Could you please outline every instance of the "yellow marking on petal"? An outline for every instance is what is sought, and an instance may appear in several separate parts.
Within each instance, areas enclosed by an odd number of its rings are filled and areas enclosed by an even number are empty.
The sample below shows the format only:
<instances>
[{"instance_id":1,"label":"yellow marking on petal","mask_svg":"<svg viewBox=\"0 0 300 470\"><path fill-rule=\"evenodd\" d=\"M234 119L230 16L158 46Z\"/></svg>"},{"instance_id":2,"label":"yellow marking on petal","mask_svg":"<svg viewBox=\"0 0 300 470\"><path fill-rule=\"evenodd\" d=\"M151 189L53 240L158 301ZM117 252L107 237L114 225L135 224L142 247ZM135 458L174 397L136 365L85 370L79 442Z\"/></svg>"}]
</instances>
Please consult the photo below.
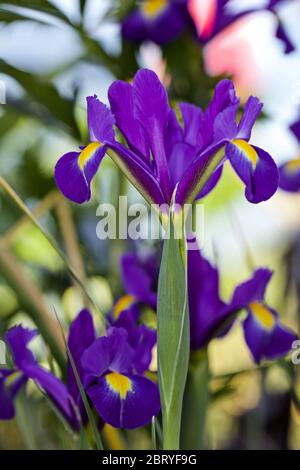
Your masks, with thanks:
<instances>
[{"instance_id":1,"label":"yellow marking on petal","mask_svg":"<svg viewBox=\"0 0 300 470\"><path fill-rule=\"evenodd\" d=\"M145 16L149 18L153 18L157 16L165 9L168 4L168 0L146 0L142 3L141 8L141 10L144 15Z\"/></svg>"},{"instance_id":2,"label":"yellow marking on petal","mask_svg":"<svg viewBox=\"0 0 300 470\"><path fill-rule=\"evenodd\" d=\"M121 297L116 303L113 309L113 317L115 320L118 319L118 318L122 312L131 306L135 301L136 300L134 296L129 294Z\"/></svg>"},{"instance_id":3,"label":"yellow marking on petal","mask_svg":"<svg viewBox=\"0 0 300 470\"><path fill-rule=\"evenodd\" d=\"M121 399L125 399L127 395L128 392L132 391L132 384L131 380L127 377L119 373L115 372L114 372L107 375L106 375L105 379L112 391L119 394Z\"/></svg>"},{"instance_id":4,"label":"yellow marking on petal","mask_svg":"<svg viewBox=\"0 0 300 470\"><path fill-rule=\"evenodd\" d=\"M157 353L157 345L154 345L151 352L151 361L149 367L149 371L153 372L157 372L158 368Z\"/></svg>"},{"instance_id":5,"label":"yellow marking on petal","mask_svg":"<svg viewBox=\"0 0 300 470\"><path fill-rule=\"evenodd\" d=\"M300 158L296 158L298 159L294 159L286 163L285 167L288 171L292 173L296 172L300 170Z\"/></svg>"},{"instance_id":6,"label":"yellow marking on petal","mask_svg":"<svg viewBox=\"0 0 300 470\"><path fill-rule=\"evenodd\" d=\"M262 325L265 329L271 330L273 327L275 322L274 317L268 308L266 307L262 304L257 302L249 303L249 307L251 312L255 317Z\"/></svg>"},{"instance_id":7,"label":"yellow marking on petal","mask_svg":"<svg viewBox=\"0 0 300 470\"><path fill-rule=\"evenodd\" d=\"M19 371L17 371L13 373L6 377L5 382L5 384L8 388L9 387L17 380L22 376L22 373Z\"/></svg>"},{"instance_id":8,"label":"yellow marking on petal","mask_svg":"<svg viewBox=\"0 0 300 470\"><path fill-rule=\"evenodd\" d=\"M237 139L233 139L232 143L237 146L252 164L255 167L259 158L257 153L253 147L247 142L245 140Z\"/></svg>"},{"instance_id":9,"label":"yellow marking on petal","mask_svg":"<svg viewBox=\"0 0 300 470\"><path fill-rule=\"evenodd\" d=\"M78 163L81 170L83 170L84 167L86 163L96 150L100 147L101 147L101 143L97 142L95 142L87 145L84 150L80 153L78 160Z\"/></svg>"}]
</instances>

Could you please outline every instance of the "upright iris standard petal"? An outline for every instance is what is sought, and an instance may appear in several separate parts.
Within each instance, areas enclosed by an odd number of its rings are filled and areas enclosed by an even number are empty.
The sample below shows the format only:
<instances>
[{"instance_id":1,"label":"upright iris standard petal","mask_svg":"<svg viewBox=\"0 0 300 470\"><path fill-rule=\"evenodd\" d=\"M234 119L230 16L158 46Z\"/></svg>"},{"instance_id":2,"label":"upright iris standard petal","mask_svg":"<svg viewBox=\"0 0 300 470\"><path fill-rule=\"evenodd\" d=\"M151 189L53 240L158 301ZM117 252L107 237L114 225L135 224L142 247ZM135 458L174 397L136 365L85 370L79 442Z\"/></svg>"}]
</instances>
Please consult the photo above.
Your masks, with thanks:
<instances>
[{"instance_id":1,"label":"upright iris standard petal","mask_svg":"<svg viewBox=\"0 0 300 470\"><path fill-rule=\"evenodd\" d=\"M202 116L202 121L200 137L201 139L201 151L194 154L194 158L190 159L189 164L184 168L184 172L178 182L175 192L175 202L180 205L194 200L198 197L207 194L208 190L213 188L220 176L220 168L225 158L219 158L217 154L220 149L231 139L235 136L238 130L235 120L237 111L239 104L239 99L237 98L233 84L230 80L225 79L220 82L215 89L214 95L208 107ZM187 118L185 125L187 127ZM211 181L209 182L210 177L212 177Z\"/></svg>"},{"instance_id":2,"label":"upright iris standard petal","mask_svg":"<svg viewBox=\"0 0 300 470\"><path fill-rule=\"evenodd\" d=\"M34 380L47 394L59 411L74 429L78 430L80 426L80 420L75 405L64 384L50 372L40 366L36 361L32 353L28 348L28 344L37 333L35 330L29 330L21 326L17 326L10 329L6 334L6 338L11 350L15 364L19 370L27 378Z\"/></svg>"},{"instance_id":3,"label":"upright iris standard petal","mask_svg":"<svg viewBox=\"0 0 300 470\"><path fill-rule=\"evenodd\" d=\"M245 104L243 113L238 126L238 138L244 140L249 141L251 136L251 132L254 125L262 109L263 105L257 97L250 96Z\"/></svg>"},{"instance_id":4,"label":"upright iris standard petal","mask_svg":"<svg viewBox=\"0 0 300 470\"><path fill-rule=\"evenodd\" d=\"M128 83L123 81L117 80L109 88L108 94L111 110L116 120L116 124L126 140L130 148L135 151L149 163L150 163L149 147L147 142L145 133L141 124L134 116L134 106L133 87Z\"/></svg>"},{"instance_id":5,"label":"upright iris standard petal","mask_svg":"<svg viewBox=\"0 0 300 470\"><path fill-rule=\"evenodd\" d=\"M121 257L121 269L122 283L126 292L132 295L137 300L149 305L154 308L156 308L157 298L156 292L157 276L158 272L153 272L150 267L148 270L147 260L143 263L135 253L127 253ZM149 264L152 262L149 259Z\"/></svg>"},{"instance_id":6,"label":"upright iris standard petal","mask_svg":"<svg viewBox=\"0 0 300 470\"><path fill-rule=\"evenodd\" d=\"M141 312L136 304L134 304L120 312L119 316L112 323L114 327L123 328L128 332L128 343L134 351L132 358L133 367L138 374L144 373L149 367L152 360L152 352L157 340L157 336L156 329L143 324L138 324L141 314Z\"/></svg>"},{"instance_id":7,"label":"upright iris standard petal","mask_svg":"<svg viewBox=\"0 0 300 470\"><path fill-rule=\"evenodd\" d=\"M104 374L106 370L110 370L122 373L130 373L132 366L132 359L134 352L127 342L128 334L126 330L122 328L110 328L108 332L107 336L101 337L95 340L92 344L84 353L82 357L81 362L83 368L86 376L85 383L87 384L96 378Z\"/></svg>"},{"instance_id":8,"label":"upright iris standard petal","mask_svg":"<svg viewBox=\"0 0 300 470\"><path fill-rule=\"evenodd\" d=\"M283 164L279 167L279 187L284 190L290 192L300 192L300 158L291 160Z\"/></svg>"},{"instance_id":9,"label":"upright iris standard petal","mask_svg":"<svg viewBox=\"0 0 300 470\"><path fill-rule=\"evenodd\" d=\"M221 80L216 86L213 97L205 113L208 119L213 121L219 113L223 111L230 106L233 105L239 104L239 100L236 94L234 86L232 81L228 79Z\"/></svg>"},{"instance_id":10,"label":"upright iris standard petal","mask_svg":"<svg viewBox=\"0 0 300 470\"><path fill-rule=\"evenodd\" d=\"M230 304L232 308L236 309L240 309L245 308L249 304L256 301L263 301L265 294L266 289L271 279L273 272L266 268L260 268L255 271L250 279L240 284L235 288Z\"/></svg>"},{"instance_id":11,"label":"upright iris standard petal","mask_svg":"<svg viewBox=\"0 0 300 470\"><path fill-rule=\"evenodd\" d=\"M246 188L245 193L247 199L253 203L258 203L269 199L277 190L279 182L279 175L277 166L271 156L263 150L255 146L250 145L245 141L240 139L236 139L226 145L226 154L235 170L241 179L245 184Z\"/></svg>"},{"instance_id":12,"label":"upright iris standard petal","mask_svg":"<svg viewBox=\"0 0 300 470\"><path fill-rule=\"evenodd\" d=\"M87 97L87 103L88 125L90 136L91 142L96 142L103 144L113 142L115 136L114 132L113 127L115 123L115 119L112 113L103 103L99 101L96 95Z\"/></svg>"},{"instance_id":13,"label":"upright iris standard petal","mask_svg":"<svg viewBox=\"0 0 300 470\"><path fill-rule=\"evenodd\" d=\"M286 354L291 350L293 342L296 338L296 335L290 330L281 325L278 319L276 312L261 302L253 302L248 305L248 315L243 324L245 339L254 359L257 363L264 359L274 359L282 356Z\"/></svg>"},{"instance_id":14,"label":"upright iris standard petal","mask_svg":"<svg viewBox=\"0 0 300 470\"><path fill-rule=\"evenodd\" d=\"M96 338L92 315L86 308L79 313L70 326L68 340L68 347L72 356L76 369L81 381L83 381L83 370L81 364L81 358L85 350L94 342ZM67 384L68 390L75 402L79 407L81 414L85 417L84 409L77 383L70 361L68 361L67 374Z\"/></svg>"},{"instance_id":15,"label":"upright iris standard petal","mask_svg":"<svg viewBox=\"0 0 300 470\"><path fill-rule=\"evenodd\" d=\"M157 176L163 190L165 196L168 200L171 196L170 189L169 171L168 169L167 158L164 143L164 135L168 125L170 109L168 103L168 97L165 89L154 72L145 69L137 72L134 78L133 86L134 96L134 114L136 118L144 128L154 159L157 172Z\"/></svg>"},{"instance_id":16,"label":"upright iris standard petal","mask_svg":"<svg viewBox=\"0 0 300 470\"><path fill-rule=\"evenodd\" d=\"M13 355L14 363L17 367L17 368L22 369L23 364L35 363L35 359L33 353L28 349L27 345L37 336L38 332L37 330L31 330L23 327L19 325L12 328L7 331L5 338L10 348Z\"/></svg>"},{"instance_id":17,"label":"upright iris standard petal","mask_svg":"<svg viewBox=\"0 0 300 470\"><path fill-rule=\"evenodd\" d=\"M204 137L202 134L203 131L204 115L203 111L198 107L192 104L183 102L178 104L179 106L183 121L183 138L186 143L198 150L202 148L204 144Z\"/></svg>"},{"instance_id":18,"label":"upright iris standard petal","mask_svg":"<svg viewBox=\"0 0 300 470\"><path fill-rule=\"evenodd\" d=\"M88 389L88 394L94 405L97 411L104 421L117 428L124 428L131 429L146 425L160 412L160 404L158 388L152 381L144 377L138 376L128 376L115 372L111 372L100 379L96 385L92 386Z\"/></svg>"}]
</instances>

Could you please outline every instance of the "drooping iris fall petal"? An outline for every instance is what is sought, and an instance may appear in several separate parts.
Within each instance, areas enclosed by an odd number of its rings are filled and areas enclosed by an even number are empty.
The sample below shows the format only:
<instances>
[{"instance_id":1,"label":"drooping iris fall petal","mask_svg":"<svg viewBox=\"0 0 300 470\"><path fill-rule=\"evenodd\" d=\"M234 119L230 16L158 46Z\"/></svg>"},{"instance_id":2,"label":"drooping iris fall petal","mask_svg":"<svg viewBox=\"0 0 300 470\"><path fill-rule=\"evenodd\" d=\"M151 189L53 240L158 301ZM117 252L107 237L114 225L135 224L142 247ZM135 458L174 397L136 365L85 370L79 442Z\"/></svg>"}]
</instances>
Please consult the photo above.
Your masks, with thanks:
<instances>
[{"instance_id":1,"label":"drooping iris fall petal","mask_svg":"<svg viewBox=\"0 0 300 470\"><path fill-rule=\"evenodd\" d=\"M288 353L292 348L292 343L297 337L293 332L282 325L279 321L276 312L263 303L257 302L253 302L248 305L248 315L243 324L245 339L254 359L257 363L264 359L274 359L282 356Z\"/></svg>"},{"instance_id":2,"label":"drooping iris fall petal","mask_svg":"<svg viewBox=\"0 0 300 470\"><path fill-rule=\"evenodd\" d=\"M226 154L236 172L246 186L245 195L249 202L258 203L269 199L277 190L279 182L279 176L278 169L274 161L270 155L262 149L258 147L250 145L245 141L240 139L236 139L226 145Z\"/></svg>"},{"instance_id":3,"label":"drooping iris fall petal","mask_svg":"<svg viewBox=\"0 0 300 470\"><path fill-rule=\"evenodd\" d=\"M58 410L75 430L78 430L80 426L80 419L74 403L69 393L65 384L51 373L39 365L28 347L28 343L36 336L37 332L33 330L26 329L21 326L17 326L8 330L5 337L12 353L15 365L20 372L28 379L32 379L42 388Z\"/></svg>"},{"instance_id":4,"label":"drooping iris fall petal","mask_svg":"<svg viewBox=\"0 0 300 470\"><path fill-rule=\"evenodd\" d=\"M284 190L290 192L296 192L300 191L300 158L298 159L291 160L283 164L279 168L279 176L280 174L279 183L279 187Z\"/></svg>"},{"instance_id":5,"label":"drooping iris fall petal","mask_svg":"<svg viewBox=\"0 0 300 470\"><path fill-rule=\"evenodd\" d=\"M156 385L150 380L141 376L128 376L114 372L110 372L99 380L97 384L90 387L87 392L97 411L104 421L117 428L133 429L147 424L160 412L160 403L158 390Z\"/></svg>"},{"instance_id":6,"label":"drooping iris fall petal","mask_svg":"<svg viewBox=\"0 0 300 470\"><path fill-rule=\"evenodd\" d=\"M135 356L133 348L128 343L128 332L123 328L109 328L107 336L98 338L85 352L82 358L82 366L86 374L85 385L87 393L100 416L104 421L115 427L134 428L148 424L154 416L158 414L160 410L159 392L156 384L143 376L135 374L133 369Z\"/></svg>"}]
</instances>

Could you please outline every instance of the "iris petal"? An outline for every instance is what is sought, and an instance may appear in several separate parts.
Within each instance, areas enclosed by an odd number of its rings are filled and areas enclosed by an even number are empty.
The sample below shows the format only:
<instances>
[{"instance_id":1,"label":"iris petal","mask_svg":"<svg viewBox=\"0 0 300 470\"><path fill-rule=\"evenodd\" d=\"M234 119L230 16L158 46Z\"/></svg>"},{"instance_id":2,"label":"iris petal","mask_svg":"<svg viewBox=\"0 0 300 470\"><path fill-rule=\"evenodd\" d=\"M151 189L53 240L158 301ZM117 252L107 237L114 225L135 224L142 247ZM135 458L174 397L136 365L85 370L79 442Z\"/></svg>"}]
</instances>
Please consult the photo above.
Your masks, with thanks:
<instances>
[{"instance_id":1,"label":"iris petal","mask_svg":"<svg viewBox=\"0 0 300 470\"><path fill-rule=\"evenodd\" d=\"M15 414L14 398L22 386L26 383L27 379L24 375L18 371L4 369L0 369L0 420L8 420L13 418Z\"/></svg>"},{"instance_id":2,"label":"iris petal","mask_svg":"<svg viewBox=\"0 0 300 470\"><path fill-rule=\"evenodd\" d=\"M102 160L105 154L105 148L96 143L91 143L80 152L71 152L64 155L59 159L55 167L55 180L58 187L64 196L76 203L80 204L88 201L91 196L90 184L97 171Z\"/></svg>"},{"instance_id":3,"label":"iris petal","mask_svg":"<svg viewBox=\"0 0 300 470\"><path fill-rule=\"evenodd\" d=\"M70 351L78 373L81 380L83 380L83 370L81 364L81 357L84 352L94 341L96 336L92 316L88 310L84 309L78 315L72 323L69 330L68 345ZM76 379L73 372L70 362L68 360L67 377L67 384L69 392L85 417L84 409Z\"/></svg>"},{"instance_id":4,"label":"iris petal","mask_svg":"<svg viewBox=\"0 0 300 470\"><path fill-rule=\"evenodd\" d=\"M138 8L125 18L122 25L122 34L126 39L137 42L148 40L152 41L158 44L164 44L176 38L182 31L189 21L185 3L186 2L168 2L167 6L156 10L156 15L146 15ZM153 1L150 3L157 3L157 0Z\"/></svg>"},{"instance_id":5,"label":"iris petal","mask_svg":"<svg viewBox=\"0 0 300 470\"><path fill-rule=\"evenodd\" d=\"M252 129L261 111L263 106L257 97L250 96L245 104L243 114L238 126L238 138L246 141L250 140L251 134Z\"/></svg>"},{"instance_id":6,"label":"iris petal","mask_svg":"<svg viewBox=\"0 0 300 470\"><path fill-rule=\"evenodd\" d=\"M190 325L191 345L192 349L200 349L211 339L211 335L223 318L222 311L225 306L224 302L220 299L219 290L219 279L218 270L210 264L207 260L202 257L200 250L188 250L188 276L189 298Z\"/></svg>"},{"instance_id":7,"label":"iris petal","mask_svg":"<svg viewBox=\"0 0 300 470\"><path fill-rule=\"evenodd\" d=\"M132 359L134 352L127 342L128 334L126 330L122 328L110 328L107 333L107 335L96 339L88 349L87 348L82 357L81 362L83 368L86 376L85 381L87 384L95 378L100 376L105 373L106 370L109 370L121 373L129 373L132 367Z\"/></svg>"},{"instance_id":8,"label":"iris petal","mask_svg":"<svg viewBox=\"0 0 300 470\"><path fill-rule=\"evenodd\" d=\"M114 132L113 127L115 123L114 117L110 110L101 102L99 100L96 95L87 97L88 126L90 135L90 139L92 142L97 141L102 144L108 143L114 141Z\"/></svg>"},{"instance_id":9,"label":"iris petal","mask_svg":"<svg viewBox=\"0 0 300 470\"><path fill-rule=\"evenodd\" d=\"M143 377L126 376L121 374L111 373L99 380L97 384L90 387L87 392L101 418L106 422L117 428L133 429L147 424L160 412L160 403L157 385L148 379Z\"/></svg>"},{"instance_id":10,"label":"iris petal","mask_svg":"<svg viewBox=\"0 0 300 470\"><path fill-rule=\"evenodd\" d=\"M156 309L156 301L157 303L156 295L153 288L156 282L156 280L138 258L134 253L127 253L121 257L121 269L122 281L125 291L134 296L137 300L145 303Z\"/></svg>"},{"instance_id":11,"label":"iris petal","mask_svg":"<svg viewBox=\"0 0 300 470\"><path fill-rule=\"evenodd\" d=\"M255 302L254 304L250 304L248 310L248 315L243 324L245 339L254 359L257 363L264 359L274 359L282 356L286 354L291 350L293 341L298 337L290 330L285 327L279 322L277 313L275 311L264 304Z\"/></svg>"},{"instance_id":12,"label":"iris petal","mask_svg":"<svg viewBox=\"0 0 300 470\"><path fill-rule=\"evenodd\" d=\"M108 93L112 113L114 114L118 128L122 133L131 149L135 151L143 157L150 164L150 158L149 151L144 131L139 121L134 118L134 112L133 89L132 85L123 81L117 80L110 87Z\"/></svg>"},{"instance_id":13,"label":"iris petal","mask_svg":"<svg viewBox=\"0 0 300 470\"><path fill-rule=\"evenodd\" d=\"M164 142L164 134L168 126L169 114L169 108L167 92L154 72L146 69L142 69L136 73L133 84L134 96L134 115L143 127L153 155L158 177L166 199L169 200L170 196L170 186L167 159Z\"/></svg>"},{"instance_id":14,"label":"iris petal","mask_svg":"<svg viewBox=\"0 0 300 470\"><path fill-rule=\"evenodd\" d=\"M245 194L249 202L258 203L269 199L277 190L279 182L279 174L278 169L273 159L268 153L256 146L252 146L243 140L237 139L227 145L225 151L227 156L236 172L244 183L246 187Z\"/></svg>"},{"instance_id":15,"label":"iris petal","mask_svg":"<svg viewBox=\"0 0 300 470\"><path fill-rule=\"evenodd\" d=\"M30 378L36 382L47 394L54 404L74 429L79 429L80 423L77 415L77 411L64 383L62 382L51 373L40 366L36 361L32 353L27 346L28 344L36 334L36 331L27 329L20 326L16 326L7 331L6 338L9 345L16 365L26 378Z\"/></svg>"},{"instance_id":16,"label":"iris petal","mask_svg":"<svg viewBox=\"0 0 300 470\"><path fill-rule=\"evenodd\" d=\"M260 301L264 299L266 289L269 282L272 276L272 271L266 268L259 268L253 273L252 278L238 285L234 291L230 304L233 308L238 309L246 308L251 302Z\"/></svg>"},{"instance_id":17,"label":"iris petal","mask_svg":"<svg viewBox=\"0 0 300 470\"><path fill-rule=\"evenodd\" d=\"M300 158L298 159L292 160L285 163L279 167L279 173L280 177L279 182L279 187L284 190L290 192L296 192L300 191Z\"/></svg>"}]
</instances>

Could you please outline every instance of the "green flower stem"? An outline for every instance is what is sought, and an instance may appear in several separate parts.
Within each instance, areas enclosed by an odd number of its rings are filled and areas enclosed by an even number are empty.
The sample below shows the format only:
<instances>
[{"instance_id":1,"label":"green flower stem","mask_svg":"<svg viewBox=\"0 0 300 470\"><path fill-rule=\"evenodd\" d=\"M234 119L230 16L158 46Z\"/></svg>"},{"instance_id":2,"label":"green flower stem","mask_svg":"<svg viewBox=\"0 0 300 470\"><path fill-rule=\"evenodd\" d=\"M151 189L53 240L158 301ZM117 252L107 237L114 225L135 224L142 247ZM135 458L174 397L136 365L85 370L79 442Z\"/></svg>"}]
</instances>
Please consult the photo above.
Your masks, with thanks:
<instances>
[{"instance_id":1,"label":"green flower stem","mask_svg":"<svg viewBox=\"0 0 300 470\"><path fill-rule=\"evenodd\" d=\"M188 305L186 282L186 270L183 261L181 248L182 240L174 238L174 228L173 223L169 221L170 236L164 241L164 245L159 277L158 298L158 368L163 424L163 449L179 450L180 440L181 416L184 391L188 369L189 353L189 328Z\"/></svg>"},{"instance_id":2,"label":"green flower stem","mask_svg":"<svg viewBox=\"0 0 300 470\"><path fill-rule=\"evenodd\" d=\"M210 399L209 382L210 377L209 370L208 356L206 351L202 351L200 354L192 355L191 360L184 397L183 412L181 436L181 448L187 450L201 450L205 448L205 427L208 407Z\"/></svg>"}]
</instances>

